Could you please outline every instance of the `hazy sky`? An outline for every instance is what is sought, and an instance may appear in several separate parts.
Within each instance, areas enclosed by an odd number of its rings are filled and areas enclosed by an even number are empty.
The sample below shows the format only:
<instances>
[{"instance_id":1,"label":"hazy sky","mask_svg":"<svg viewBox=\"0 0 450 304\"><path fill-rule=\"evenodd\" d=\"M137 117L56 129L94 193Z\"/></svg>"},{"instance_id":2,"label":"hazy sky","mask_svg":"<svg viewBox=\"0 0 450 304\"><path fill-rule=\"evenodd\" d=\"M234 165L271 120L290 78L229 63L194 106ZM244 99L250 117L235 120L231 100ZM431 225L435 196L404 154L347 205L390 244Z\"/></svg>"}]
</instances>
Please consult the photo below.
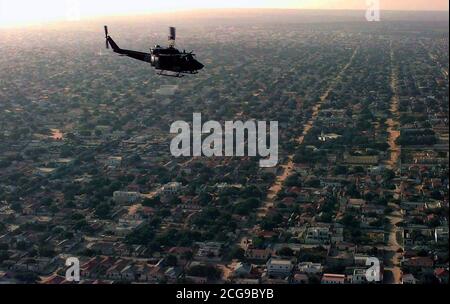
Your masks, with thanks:
<instances>
[{"instance_id":1,"label":"hazy sky","mask_svg":"<svg viewBox=\"0 0 450 304\"><path fill-rule=\"evenodd\" d=\"M294 8L317 9L367 9L367 2L377 0L0 0L0 26L7 26L67 19L73 19L97 16L130 14L151 12L205 8ZM448 0L379 0L381 10L448 10L449 4Z\"/></svg>"}]
</instances>

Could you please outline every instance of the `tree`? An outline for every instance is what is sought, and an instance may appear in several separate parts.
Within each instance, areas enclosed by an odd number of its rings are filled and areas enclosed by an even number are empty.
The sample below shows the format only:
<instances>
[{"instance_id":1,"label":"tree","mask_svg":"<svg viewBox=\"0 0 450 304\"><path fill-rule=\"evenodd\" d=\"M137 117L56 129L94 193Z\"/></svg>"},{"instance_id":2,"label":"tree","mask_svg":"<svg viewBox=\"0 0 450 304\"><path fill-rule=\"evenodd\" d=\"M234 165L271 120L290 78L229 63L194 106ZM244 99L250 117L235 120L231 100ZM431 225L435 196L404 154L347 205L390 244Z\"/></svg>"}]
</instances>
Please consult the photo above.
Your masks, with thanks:
<instances>
[{"instance_id":1,"label":"tree","mask_svg":"<svg viewBox=\"0 0 450 304\"><path fill-rule=\"evenodd\" d=\"M342 224L347 227L354 228L359 227L359 223L356 219L355 221L355 217L350 214L348 214L344 216L342 220Z\"/></svg>"},{"instance_id":2,"label":"tree","mask_svg":"<svg viewBox=\"0 0 450 304\"><path fill-rule=\"evenodd\" d=\"M256 237L252 239L252 243L254 247L258 249L262 249L265 243L265 242L264 238L260 237Z\"/></svg>"},{"instance_id":3,"label":"tree","mask_svg":"<svg viewBox=\"0 0 450 304\"><path fill-rule=\"evenodd\" d=\"M291 248L287 247L284 247L280 249L277 253L278 255L283 256L290 257L294 256L294 252Z\"/></svg>"},{"instance_id":4,"label":"tree","mask_svg":"<svg viewBox=\"0 0 450 304\"><path fill-rule=\"evenodd\" d=\"M154 236L154 227L153 227L148 224L146 224L139 227L138 227L126 237L125 242L129 244L140 245L146 245L150 243L153 240Z\"/></svg>"},{"instance_id":5,"label":"tree","mask_svg":"<svg viewBox=\"0 0 450 304\"><path fill-rule=\"evenodd\" d=\"M241 195L246 198L257 197L255 198L260 198L262 197L262 193L260 189L256 186L254 185L252 185L247 187L242 190Z\"/></svg>"},{"instance_id":6,"label":"tree","mask_svg":"<svg viewBox=\"0 0 450 304\"><path fill-rule=\"evenodd\" d=\"M277 214L267 217L261 222L261 228L265 229L263 230L267 230L271 231L272 230L280 224L281 224L282 220L282 215L278 213Z\"/></svg>"},{"instance_id":7,"label":"tree","mask_svg":"<svg viewBox=\"0 0 450 304\"><path fill-rule=\"evenodd\" d=\"M80 135L84 137L90 137L91 135L91 131L89 130L83 130L79 132Z\"/></svg>"},{"instance_id":8,"label":"tree","mask_svg":"<svg viewBox=\"0 0 450 304\"><path fill-rule=\"evenodd\" d=\"M209 265L196 265L187 270L187 274L190 276L203 277L207 277L208 279L215 280L220 278L222 273L219 269L213 266Z\"/></svg>"},{"instance_id":9,"label":"tree","mask_svg":"<svg viewBox=\"0 0 450 304\"><path fill-rule=\"evenodd\" d=\"M297 174L293 174L288 177L285 182L285 186L288 187L301 186L300 176Z\"/></svg>"},{"instance_id":10,"label":"tree","mask_svg":"<svg viewBox=\"0 0 450 304\"><path fill-rule=\"evenodd\" d=\"M8 160L3 159L5 160L0 160L0 168L7 168L12 162Z\"/></svg>"},{"instance_id":11,"label":"tree","mask_svg":"<svg viewBox=\"0 0 450 304\"><path fill-rule=\"evenodd\" d=\"M42 246L44 247L40 247L38 251L39 251L39 255L43 257L54 257L55 255L55 251L53 249L46 246Z\"/></svg>"},{"instance_id":12,"label":"tree","mask_svg":"<svg viewBox=\"0 0 450 304\"><path fill-rule=\"evenodd\" d=\"M20 281L29 284L35 283L39 280L39 276L37 274L30 272L18 272L17 274L16 272L15 278Z\"/></svg>"},{"instance_id":13,"label":"tree","mask_svg":"<svg viewBox=\"0 0 450 304\"><path fill-rule=\"evenodd\" d=\"M0 253L0 264L4 261L9 259L9 255L7 251L5 250L1 250Z\"/></svg>"},{"instance_id":14,"label":"tree","mask_svg":"<svg viewBox=\"0 0 450 304\"><path fill-rule=\"evenodd\" d=\"M166 265L169 266L173 267L177 266L178 262L178 260L176 256L172 255L168 255L165 260Z\"/></svg>"},{"instance_id":15,"label":"tree","mask_svg":"<svg viewBox=\"0 0 450 304\"><path fill-rule=\"evenodd\" d=\"M189 261L193 258L193 254L192 251L187 251L183 253L181 257L185 260Z\"/></svg>"},{"instance_id":16,"label":"tree","mask_svg":"<svg viewBox=\"0 0 450 304\"><path fill-rule=\"evenodd\" d=\"M236 246L232 248L232 249L229 253L229 258L232 259L236 259L241 260L245 259L245 250L240 247Z\"/></svg>"},{"instance_id":17,"label":"tree","mask_svg":"<svg viewBox=\"0 0 450 304\"><path fill-rule=\"evenodd\" d=\"M157 196L152 198L147 198L143 201L142 205L146 207L155 207L155 206L160 204L161 202L160 198L161 197Z\"/></svg>"},{"instance_id":18,"label":"tree","mask_svg":"<svg viewBox=\"0 0 450 304\"><path fill-rule=\"evenodd\" d=\"M77 222L74 226L74 229L80 231L86 229L88 226L88 224L86 220L84 219L78 221Z\"/></svg>"},{"instance_id":19,"label":"tree","mask_svg":"<svg viewBox=\"0 0 450 304\"><path fill-rule=\"evenodd\" d=\"M320 180L316 179L313 179L306 182L306 183L308 187L315 188L320 188L321 183Z\"/></svg>"},{"instance_id":20,"label":"tree","mask_svg":"<svg viewBox=\"0 0 450 304\"><path fill-rule=\"evenodd\" d=\"M346 166L339 165L335 167L334 174L337 175L344 175L348 173L348 170Z\"/></svg>"},{"instance_id":21,"label":"tree","mask_svg":"<svg viewBox=\"0 0 450 304\"><path fill-rule=\"evenodd\" d=\"M234 211L236 214L243 215L248 215L248 214L259 206L261 202L260 203L259 199L253 198L251 198L237 204L236 205L234 209Z\"/></svg>"},{"instance_id":22,"label":"tree","mask_svg":"<svg viewBox=\"0 0 450 304\"><path fill-rule=\"evenodd\" d=\"M384 178L387 182L388 181L392 180L396 176L394 171L389 169L385 171L384 170L383 176L383 180Z\"/></svg>"},{"instance_id":23,"label":"tree","mask_svg":"<svg viewBox=\"0 0 450 304\"><path fill-rule=\"evenodd\" d=\"M6 232L6 228L7 230L6 225L7 224L5 224L2 222L0 222L0 233L2 233Z\"/></svg>"},{"instance_id":24,"label":"tree","mask_svg":"<svg viewBox=\"0 0 450 304\"><path fill-rule=\"evenodd\" d=\"M111 207L110 204L106 203L101 203L96 207L95 212L96 216L97 216L102 219L108 219L110 216L111 211Z\"/></svg>"},{"instance_id":25,"label":"tree","mask_svg":"<svg viewBox=\"0 0 450 304\"><path fill-rule=\"evenodd\" d=\"M21 251L28 250L31 246L32 245L24 241L20 241L18 242L17 243L16 248L19 250L23 250Z\"/></svg>"},{"instance_id":26,"label":"tree","mask_svg":"<svg viewBox=\"0 0 450 304\"><path fill-rule=\"evenodd\" d=\"M203 192L199 194L199 200L200 204L205 205L207 205L210 201L211 203L212 197L209 193Z\"/></svg>"}]
</instances>

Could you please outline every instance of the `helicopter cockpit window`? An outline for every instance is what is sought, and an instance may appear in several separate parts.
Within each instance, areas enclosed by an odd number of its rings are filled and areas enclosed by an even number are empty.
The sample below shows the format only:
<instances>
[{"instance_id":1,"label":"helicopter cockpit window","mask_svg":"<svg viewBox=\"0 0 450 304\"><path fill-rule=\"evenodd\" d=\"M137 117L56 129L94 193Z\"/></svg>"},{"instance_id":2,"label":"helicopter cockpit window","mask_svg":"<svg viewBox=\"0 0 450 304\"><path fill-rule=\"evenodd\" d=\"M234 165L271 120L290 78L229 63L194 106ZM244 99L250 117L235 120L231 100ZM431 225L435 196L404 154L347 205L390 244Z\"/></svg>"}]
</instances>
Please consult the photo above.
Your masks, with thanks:
<instances>
[{"instance_id":1,"label":"helicopter cockpit window","mask_svg":"<svg viewBox=\"0 0 450 304\"><path fill-rule=\"evenodd\" d=\"M156 65L158 61L158 57L154 55L152 55L151 58L151 63L152 65Z\"/></svg>"}]
</instances>

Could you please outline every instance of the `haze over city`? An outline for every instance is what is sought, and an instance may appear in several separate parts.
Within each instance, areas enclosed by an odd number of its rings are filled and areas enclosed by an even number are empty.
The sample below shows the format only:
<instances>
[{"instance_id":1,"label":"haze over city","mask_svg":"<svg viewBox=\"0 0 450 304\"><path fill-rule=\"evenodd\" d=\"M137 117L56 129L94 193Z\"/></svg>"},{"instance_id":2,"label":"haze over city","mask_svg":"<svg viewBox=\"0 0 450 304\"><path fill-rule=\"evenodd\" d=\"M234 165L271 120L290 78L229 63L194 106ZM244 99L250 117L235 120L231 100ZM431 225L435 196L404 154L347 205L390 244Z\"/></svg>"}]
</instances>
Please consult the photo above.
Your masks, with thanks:
<instances>
[{"instance_id":1,"label":"haze over city","mask_svg":"<svg viewBox=\"0 0 450 304\"><path fill-rule=\"evenodd\" d=\"M41 0L37 1L23 0L0 0L0 27L15 27L62 20L103 16L118 15L143 14L148 13L182 11L186 10L222 8L255 8L288 9L365 10L368 5L365 0L252 0L242 1L236 0L218 1L196 0L155 1L135 0L126 1L114 0L99 0L95 1L85 0ZM427 11L439 11L448 10L448 0L431 0L427 1L421 0L380 0L380 10Z\"/></svg>"}]
</instances>

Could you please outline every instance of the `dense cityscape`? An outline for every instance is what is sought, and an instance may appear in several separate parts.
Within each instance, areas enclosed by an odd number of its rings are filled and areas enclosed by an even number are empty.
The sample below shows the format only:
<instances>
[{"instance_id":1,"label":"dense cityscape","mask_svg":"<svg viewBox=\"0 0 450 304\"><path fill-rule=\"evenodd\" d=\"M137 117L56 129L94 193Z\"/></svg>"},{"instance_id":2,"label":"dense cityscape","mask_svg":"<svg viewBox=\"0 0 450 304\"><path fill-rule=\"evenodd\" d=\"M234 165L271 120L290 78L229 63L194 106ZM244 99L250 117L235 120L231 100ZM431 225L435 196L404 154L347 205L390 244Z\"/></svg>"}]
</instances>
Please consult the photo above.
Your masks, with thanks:
<instances>
[{"instance_id":1,"label":"dense cityscape","mask_svg":"<svg viewBox=\"0 0 450 304\"><path fill-rule=\"evenodd\" d=\"M115 19L108 24L118 43L128 48L146 51L155 44L166 44L167 26L178 26L178 46L194 51L206 68L199 74L178 79L158 76L148 65L116 56L104 48L103 20L87 22L81 25L57 24L44 28L0 30L0 279L0 283L67 284L65 260L71 256L80 259L81 284L141 283L152 284L194 283L271 284L366 284L367 257L376 257L381 263L381 284L448 284L449 177L448 64L449 53L448 22L432 15L426 20L393 19L377 23L340 17L335 20L303 22L292 13L283 18L256 15L245 19L232 15L214 19L186 17L153 19ZM192 113L201 113L205 120L279 121L279 166L261 169L258 157L172 157L170 125L177 120L192 121Z\"/></svg>"}]
</instances>

